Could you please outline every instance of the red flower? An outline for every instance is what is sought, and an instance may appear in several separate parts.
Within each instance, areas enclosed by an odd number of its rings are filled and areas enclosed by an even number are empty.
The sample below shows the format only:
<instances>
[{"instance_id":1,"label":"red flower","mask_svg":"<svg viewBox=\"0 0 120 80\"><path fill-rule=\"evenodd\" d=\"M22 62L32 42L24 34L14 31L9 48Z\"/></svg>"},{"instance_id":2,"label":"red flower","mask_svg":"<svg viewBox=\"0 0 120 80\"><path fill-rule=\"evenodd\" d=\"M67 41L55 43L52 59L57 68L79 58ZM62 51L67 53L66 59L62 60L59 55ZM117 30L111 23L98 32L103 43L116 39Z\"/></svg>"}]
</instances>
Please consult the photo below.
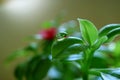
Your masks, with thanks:
<instances>
[{"instance_id":1,"label":"red flower","mask_svg":"<svg viewBox=\"0 0 120 80\"><path fill-rule=\"evenodd\" d=\"M54 39L55 35L56 37L57 29L53 27L52 28L44 29L40 32L42 38L46 40L50 40Z\"/></svg>"}]
</instances>

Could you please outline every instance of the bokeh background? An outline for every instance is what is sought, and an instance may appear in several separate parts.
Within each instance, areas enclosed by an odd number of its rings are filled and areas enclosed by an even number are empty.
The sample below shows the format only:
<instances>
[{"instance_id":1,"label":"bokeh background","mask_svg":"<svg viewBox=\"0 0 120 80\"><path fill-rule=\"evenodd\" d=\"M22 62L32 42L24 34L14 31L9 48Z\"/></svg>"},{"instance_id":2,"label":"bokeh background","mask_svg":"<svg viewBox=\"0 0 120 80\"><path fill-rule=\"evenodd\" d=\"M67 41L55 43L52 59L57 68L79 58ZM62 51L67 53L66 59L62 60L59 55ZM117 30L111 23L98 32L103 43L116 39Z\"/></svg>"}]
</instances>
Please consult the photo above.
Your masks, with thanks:
<instances>
[{"instance_id":1,"label":"bokeh background","mask_svg":"<svg viewBox=\"0 0 120 80\"><path fill-rule=\"evenodd\" d=\"M28 43L25 39L28 36L35 34L39 31L41 26L39 25L43 22L51 20L55 18L56 16L57 15L62 12L65 12L66 15L65 16L63 22L66 22L70 20L75 20L78 18L84 18L90 20L99 28L102 26L103 26L110 23L120 23L120 0L0 0L0 80L15 80L14 76L13 75L13 71L15 67L15 65L19 62L17 61L16 61L12 63L8 66L4 65L4 61L7 57L9 55L15 50L23 46Z\"/></svg>"}]
</instances>

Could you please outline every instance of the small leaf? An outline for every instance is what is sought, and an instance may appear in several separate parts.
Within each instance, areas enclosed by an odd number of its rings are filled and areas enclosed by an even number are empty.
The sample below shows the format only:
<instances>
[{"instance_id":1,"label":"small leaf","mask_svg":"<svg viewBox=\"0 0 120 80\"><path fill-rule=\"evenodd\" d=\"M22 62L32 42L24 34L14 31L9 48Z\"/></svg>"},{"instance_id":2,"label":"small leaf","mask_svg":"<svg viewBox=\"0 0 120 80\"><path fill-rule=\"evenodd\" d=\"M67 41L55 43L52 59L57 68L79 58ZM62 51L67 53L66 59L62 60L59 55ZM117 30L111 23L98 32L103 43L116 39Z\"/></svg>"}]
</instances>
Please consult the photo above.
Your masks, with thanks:
<instances>
[{"instance_id":1,"label":"small leaf","mask_svg":"<svg viewBox=\"0 0 120 80\"><path fill-rule=\"evenodd\" d=\"M94 50L98 49L100 46L108 40L107 36L103 36L99 38L92 47Z\"/></svg>"},{"instance_id":2,"label":"small leaf","mask_svg":"<svg viewBox=\"0 0 120 80\"><path fill-rule=\"evenodd\" d=\"M99 35L100 37L103 36L107 35L111 30L115 29L120 27L120 24L111 24L107 25L103 27L99 30Z\"/></svg>"},{"instance_id":3,"label":"small leaf","mask_svg":"<svg viewBox=\"0 0 120 80\"><path fill-rule=\"evenodd\" d=\"M16 58L21 57L28 55L27 53L28 52L23 49L19 49L21 50L17 50L14 52L9 56L8 57L5 61L5 63L9 63L16 59Z\"/></svg>"},{"instance_id":4,"label":"small leaf","mask_svg":"<svg viewBox=\"0 0 120 80\"><path fill-rule=\"evenodd\" d=\"M120 41L116 42L113 50L114 54L113 55L117 57L120 55Z\"/></svg>"},{"instance_id":5,"label":"small leaf","mask_svg":"<svg viewBox=\"0 0 120 80\"><path fill-rule=\"evenodd\" d=\"M67 37L69 38L65 38L59 39L53 43L52 48L52 58L58 57L59 55L63 53L64 50L74 44L78 44L76 43L81 44L83 43L81 39L80 38L72 37Z\"/></svg>"},{"instance_id":6,"label":"small leaf","mask_svg":"<svg viewBox=\"0 0 120 80\"><path fill-rule=\"evenodd\" d=\"M29 44L25 49L28 51L33 51L34 53L35 49L36 51L38 47L38 43L33 42Z\"/></svg>"},{"instance_id":7,"label":"small leaf","mask_svg":"<svg viewBox=\"0 0 120 80\"><path fill-rule=\"evenodd\" d=\"M80 26L81 33L83 38L85 41L86 42L90 45L93 45L97 39L98 37L98 32L96 28L93 23L87 20L83 19L78 19Z\"/></svg>"},{"instance_id":8,"label":"small leaf","mask_svg":"<svg viewBox=\"0 0 120 80\"><path fill-rule=\"evenodd\" d=\"M51 21L47 21L43 23L42 24L41 26L45 27L43 28L48 28L54 25L52 23Z\"/></svg>"}]
</instances>

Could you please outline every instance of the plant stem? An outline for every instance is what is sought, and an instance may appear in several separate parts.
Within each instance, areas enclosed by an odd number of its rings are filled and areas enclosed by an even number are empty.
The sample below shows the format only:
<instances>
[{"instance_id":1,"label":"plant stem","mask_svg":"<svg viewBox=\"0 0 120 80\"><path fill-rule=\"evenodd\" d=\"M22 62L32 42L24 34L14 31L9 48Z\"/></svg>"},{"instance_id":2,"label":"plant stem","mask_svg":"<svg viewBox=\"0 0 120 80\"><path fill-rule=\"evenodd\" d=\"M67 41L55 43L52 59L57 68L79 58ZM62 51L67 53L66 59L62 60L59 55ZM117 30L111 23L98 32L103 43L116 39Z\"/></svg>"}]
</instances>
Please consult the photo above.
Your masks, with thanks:
<instances>
[{"instance_id":1,"label":"plant stem","mask_svg":"<svg viewBox=\"0 0 120 80\"><path fill-rule=\"evenodd\" d=\"M90 69L86 67L88 66L86 65L83 66L82 76L83 80L88 80L88 69Z\"/></svg>"},{"instance_id":2,"label":"plant stem","mask_svg":"<svg viewBox=\"0 0 120 80\"><path fill-rule=\"evenodd\" d=\"M82 66L82 76L83 80L88 80L89 78L89 69L90 65L93 55L94 51L90 51L86 52L85 50L84 54L85 54L84 58L85 56Z\"/></svg>"}]
</instances>

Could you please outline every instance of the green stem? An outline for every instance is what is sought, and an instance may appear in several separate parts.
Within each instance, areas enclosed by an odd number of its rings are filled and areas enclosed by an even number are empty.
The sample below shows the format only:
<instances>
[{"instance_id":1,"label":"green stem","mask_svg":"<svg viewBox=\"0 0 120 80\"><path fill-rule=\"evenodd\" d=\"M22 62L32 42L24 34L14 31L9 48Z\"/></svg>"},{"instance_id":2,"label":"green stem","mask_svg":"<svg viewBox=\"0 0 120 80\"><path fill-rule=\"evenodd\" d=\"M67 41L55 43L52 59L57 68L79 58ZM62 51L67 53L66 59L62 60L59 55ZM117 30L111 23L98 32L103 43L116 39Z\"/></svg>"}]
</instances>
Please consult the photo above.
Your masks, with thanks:
<instances>
[{"instance_id":1,"label":"green stem","mask_svg":"<svg viewBox=\"0 0 120 80\"><path fill-rule=\"evenodd\" d=\"M85 51L84 54L84 60L82 66L82 76L83 80L88 80L89 78L89 69L91 61L93 57L94 51L90 50L92 51Z\"/></svg>"},{"instance_id":2,"label":"green stem","mask_svg":"<svg viewBox=\"0 0 120 80\"><path fill-rule=\"evenodd\" d=\"M88 74L88 69L89 69L87 65L84 65L82 69L82 76L83 80L88 80L89 75Z\"/></svg>"}]
</instances>

